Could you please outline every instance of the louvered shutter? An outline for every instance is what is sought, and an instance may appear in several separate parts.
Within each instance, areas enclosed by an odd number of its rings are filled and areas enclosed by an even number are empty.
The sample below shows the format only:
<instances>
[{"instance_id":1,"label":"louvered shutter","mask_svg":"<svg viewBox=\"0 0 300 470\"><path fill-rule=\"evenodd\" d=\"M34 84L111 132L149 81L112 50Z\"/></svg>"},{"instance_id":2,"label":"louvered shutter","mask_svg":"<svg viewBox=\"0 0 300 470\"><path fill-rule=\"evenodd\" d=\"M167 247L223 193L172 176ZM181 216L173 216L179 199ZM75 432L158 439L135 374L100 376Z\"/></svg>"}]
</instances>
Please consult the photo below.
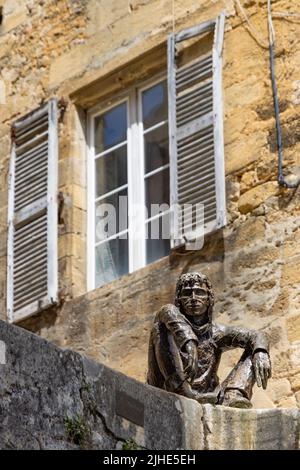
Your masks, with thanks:
<instances>
[{"instance_id":1,"label":"louvered shutter","mask_svg":"<svg viewBox=\"0 0 300 470\"><path fill-rule=\"evenodd\" d=\"M184 204L193 204L202 203L204 207L204 235L225 225L226 221L223 136L222 107L222 52L225 16L223 12L217 19L209 21L169 36L168 45L169 116L170 160L170 199L173 210L171 220L171 247L175 247L183 244L194 237L188 233L193 230L191 215L187 215L184 221L184 237L179 238L183 221L182 212L178 211L177 207L182 209ZM189 61L179 66L178 51L179 42L183 46L184 42L210 31L214 31L214 39L210 52Z\"/></svg>"},{"instance_id":2,"label":"louvered shutter","mask_svg":"<svg viewBox=\"0 0 300 470\"><path fill-rule=\"evenodd\" d=\"M9 183L8 236L8 262L7 293L8 315L9 321L14 322L25 318L43 309L57 301L57 157L58 153L57 134L57 101L53 99L29 115L15 122L12 129L13 144Z\"/></svg>"}]
</instances>

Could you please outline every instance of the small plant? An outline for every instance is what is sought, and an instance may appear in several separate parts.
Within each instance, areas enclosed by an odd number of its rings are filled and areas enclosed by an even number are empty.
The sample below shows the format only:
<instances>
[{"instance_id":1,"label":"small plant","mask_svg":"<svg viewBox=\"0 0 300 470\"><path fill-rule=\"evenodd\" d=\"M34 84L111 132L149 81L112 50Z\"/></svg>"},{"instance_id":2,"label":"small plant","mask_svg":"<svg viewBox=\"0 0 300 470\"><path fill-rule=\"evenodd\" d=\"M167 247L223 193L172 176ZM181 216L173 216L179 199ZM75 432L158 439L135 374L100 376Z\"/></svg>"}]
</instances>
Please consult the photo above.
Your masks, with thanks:
<instances>
[{"instance_id":1,"label":"small plant","mask_svg":"<svg viewBox=\"0 0 300 470\"><path fill-rule=\"evenodd\" d=\"M84 444L85 440L89 433L89 429L84 420L84 417L78 415L77 417L73 418L66 417L64 421L65 422L65 426L68 436L69 439L75 444L81 446Z\"/></svg>"},{"instance_id":2,"label":"small plant","mask_svg":"<svg viewBox=\"0 0 300 470\"><path fill-rule=\"evenodd\" d=\"M82 390L86 391L87 392L91 392L92 388L92 385L90 383L84 382L82 386Z\"/></svg>"},{"instance_id":3,"label":"small plant","mask_svg":"<svg viewBox=\"0 0 300 470\"><path fill-rule=\"evenodd\" d=\"M137 444L133 439L129 439L124 442L122 446L122 450L138 450L139 448Z\"/></svg>"}]
</instances>

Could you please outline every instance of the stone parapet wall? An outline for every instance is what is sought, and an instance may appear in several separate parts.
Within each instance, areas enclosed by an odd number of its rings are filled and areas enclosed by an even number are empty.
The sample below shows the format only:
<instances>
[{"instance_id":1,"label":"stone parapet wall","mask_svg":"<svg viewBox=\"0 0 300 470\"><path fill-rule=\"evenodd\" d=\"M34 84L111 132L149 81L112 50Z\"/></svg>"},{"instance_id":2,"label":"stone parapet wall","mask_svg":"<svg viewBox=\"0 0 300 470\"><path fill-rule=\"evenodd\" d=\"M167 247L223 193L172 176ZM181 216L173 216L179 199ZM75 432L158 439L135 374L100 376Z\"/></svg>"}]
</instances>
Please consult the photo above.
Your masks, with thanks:
<instances>
[{"instance_id":1,"label":"stone parapet wall","mask_svg":"<svg viewBox=\"0 0 300 470\"><path fill-rule=\"evenodd\" d=\"M188 399L150 387L68 350L62 350L35 335L0 321L0 342L6 346L5 358L1 356L0 409L1 416L0 431L0 449L121 449L130 443L139 448L166 450L190 449L195 450L253 449L299 449L300 411L295 409L257 410L240 410L208 405L200 406L196 401Z\"/></svg>"}]
</instances>

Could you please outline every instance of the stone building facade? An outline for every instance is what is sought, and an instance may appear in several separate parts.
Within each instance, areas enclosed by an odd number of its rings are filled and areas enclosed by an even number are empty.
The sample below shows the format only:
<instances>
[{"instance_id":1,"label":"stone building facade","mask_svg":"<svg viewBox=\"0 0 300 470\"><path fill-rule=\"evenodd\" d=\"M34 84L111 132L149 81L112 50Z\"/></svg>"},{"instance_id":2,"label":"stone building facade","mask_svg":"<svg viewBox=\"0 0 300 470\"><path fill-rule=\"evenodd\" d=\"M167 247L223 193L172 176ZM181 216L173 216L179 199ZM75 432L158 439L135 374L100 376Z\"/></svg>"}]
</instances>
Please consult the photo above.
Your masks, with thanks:
<instances>
[{"instance_id":1,"label":"stone building facade","mask_svg":"<svg viewBox=\"0 0 300 470\"><path fill-rule=\"evenodd\" d=\"M58 303L17 323L62 347L68 347L102 362L134 378L145 381L149 329L155 312L163 303L172 302L176 279L181 272L199 270L209 274L216 291L215 317L218 321L265 330L270 337L273 374L267 391L255 390L254 401L256 407L294 407L300 404L300 316L298 304L300 297L300 221L299 191L278 186L277 146L268 49L267 0L118 0L1 0L0 44L0 317L7 321L8 188L12 141L11 124L55 96L61 105L58 134L59 151L58 168L59 217L58 224ZM225 9L226 15L223 49L223 99L225 171L227 222L224 227L207 235L202 249L189 251L181 247L171 250L170 254L100 287L89 289L87 253L89 248L87 213L89 201L87 134L89 109L108 101L112 103L120 93L167 74L167 36L173 31L178 32L216 17ZM300 24L296 0L273 0L273 19L276 35L276 75L278 84L283 141L285 175L299 175L300 49ZM222 376L234 363L241 352L226 353L222 365Z\"/></svg>"}]
</instances>

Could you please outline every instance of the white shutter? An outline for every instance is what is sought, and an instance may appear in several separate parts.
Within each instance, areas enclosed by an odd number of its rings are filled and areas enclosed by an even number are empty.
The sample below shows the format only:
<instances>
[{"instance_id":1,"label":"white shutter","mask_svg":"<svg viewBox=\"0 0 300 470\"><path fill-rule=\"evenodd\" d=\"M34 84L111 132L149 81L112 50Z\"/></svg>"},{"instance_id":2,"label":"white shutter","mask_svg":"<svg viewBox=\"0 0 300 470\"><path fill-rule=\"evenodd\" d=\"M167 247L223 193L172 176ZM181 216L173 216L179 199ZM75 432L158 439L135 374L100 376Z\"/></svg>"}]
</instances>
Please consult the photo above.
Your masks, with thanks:
<instances>
[{"instance_id":1,"label":"white shutter","mask_svg":"<svg viewBox=\"0 0 300 470\"><path fill-rule=\"evenodd\" d=\"M172 207L201 203L204 205L204 235L225 225L226 221L225 188L222 101L222 54L225 14L221 13L219 17L175 34L170 34L168 42L169 116L170 150L170 199ZM178 65L177 52L178 44L210 31L214 31L214 40L210 52L191 60L183 65ZM171 224L171 248L185 243L186 238L178 238L178 229L181 229L182 217L176 209L172 211ZM185 234L189 240L189 230L192 231L192 219L189 215L185 220Z\"/></svg>"},{"instance_id":2,"label":"white shutter","mask_svg":"<svg viewBox=\"0 0 300 470\"><path fill-rule=\"evenodd\" d=\"M8 234L8 261L7 294L8 320L14 322L23 319L57 302L57 164L58 154L57 131L57 101L53 99L29 115L14 122L12 130L13 144L9 183Z\"/></svg>"}]
</instances>

